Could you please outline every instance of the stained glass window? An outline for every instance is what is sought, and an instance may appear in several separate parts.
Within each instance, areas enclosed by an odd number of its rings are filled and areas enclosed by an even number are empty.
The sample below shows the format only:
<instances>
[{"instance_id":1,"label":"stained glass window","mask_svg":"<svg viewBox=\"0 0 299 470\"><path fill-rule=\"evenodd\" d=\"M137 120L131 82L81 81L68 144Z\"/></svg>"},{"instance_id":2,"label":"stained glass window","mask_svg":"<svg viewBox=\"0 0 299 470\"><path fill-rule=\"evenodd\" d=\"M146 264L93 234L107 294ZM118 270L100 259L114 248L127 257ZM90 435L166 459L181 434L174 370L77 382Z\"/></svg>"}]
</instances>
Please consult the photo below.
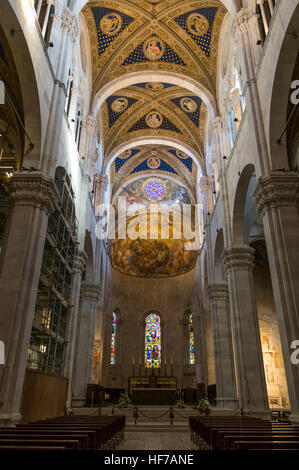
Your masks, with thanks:
<instances>
[{"instance_id":1,"label":"stained glass window","mask_svg":"<svg viewBox=\"0 0 299 470\"><path fill-rule=\"evenodd\" d=\"M145 367L150 368L157 368L161 366L161 332L160 319L159 315L152 313L146 317L145 324Z\"/></svg>"},{"instance_id":2,"label":"stained glass window","mask_svg":"<svg viewBox=\"0 0 299 470\"><path fill-rule=\"evenodd\" d=\"M188 319L188 331L189 349L189 364L193 364L195 363L194 346L194 333L193 328L192 313L190 313Z\"/></svg>"},{"instance_id":3,"label":"stained glass window","mask_svg":"<svg viewBox=\"0 0 299 470\"><path fill-rule=\"evenodd\" d=\"M116 314L114 313L112 313L112 320L113 318L112 325L112 330L111 345L110 360L110 364L113 365L115 364L115 355L116 337L116 333L117 321Z\"/></svg>"},{"instance_id":4,"label":"stained glass window","mask_svg":"<svg viewBox=\"0 0 299 470\"><path fill-rule=\"evenodd\" d=\"M149 185L148 183L144 189L144 190L147 196L152 199L156 199L160 198L163 194L164 193L164 189L163 185L157 182L150 182Z\"/></svg>"}]
</instances>

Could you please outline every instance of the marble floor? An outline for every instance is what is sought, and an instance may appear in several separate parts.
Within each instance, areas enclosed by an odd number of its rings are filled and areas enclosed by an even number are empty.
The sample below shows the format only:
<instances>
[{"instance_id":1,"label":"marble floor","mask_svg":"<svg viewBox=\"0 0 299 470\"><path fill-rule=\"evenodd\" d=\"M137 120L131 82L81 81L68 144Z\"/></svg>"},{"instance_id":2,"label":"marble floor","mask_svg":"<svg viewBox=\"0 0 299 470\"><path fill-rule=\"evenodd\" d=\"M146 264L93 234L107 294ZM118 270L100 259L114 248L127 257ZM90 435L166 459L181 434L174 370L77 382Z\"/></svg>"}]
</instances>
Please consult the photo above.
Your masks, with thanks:
<instances>
[{"instance_id":1,"label":"marble floor","mask_svg":"<svg viewBox=\"0 0 299 470\"><path fill-rule=\"evenodd\" d=\"M190 431L182 431L178 430L177 432L169 432L165 431L161 432L146 432L142 431L138 432L131 432L129 431L125 432L125 436L118 450L199 450L192 442L190 438Z\"/></svg>"}]
</instances>

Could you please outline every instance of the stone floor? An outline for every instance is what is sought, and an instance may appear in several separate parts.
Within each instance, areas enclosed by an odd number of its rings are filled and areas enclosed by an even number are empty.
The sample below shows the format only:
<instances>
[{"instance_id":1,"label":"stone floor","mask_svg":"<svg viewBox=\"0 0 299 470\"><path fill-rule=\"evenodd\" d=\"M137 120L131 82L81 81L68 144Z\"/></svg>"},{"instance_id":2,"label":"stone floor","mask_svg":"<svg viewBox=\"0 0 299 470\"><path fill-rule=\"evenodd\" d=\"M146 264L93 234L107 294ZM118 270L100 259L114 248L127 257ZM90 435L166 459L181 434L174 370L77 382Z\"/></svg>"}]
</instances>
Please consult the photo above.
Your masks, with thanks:
<instances>
[{"instance_id":1,"label":"stone floor","mask_svg":"<svg viewBox=\"0 0 299 470\"><path fill-rule=\"evenodd\" d=\"M190 432L186 431L172 431L168 432L164 430L161 432L149 432L139 431L131 432L129 431L125 432L125 436L118 450L194 450L199 449L192 442L190 439Z\"/></svg>"}]
</instances>

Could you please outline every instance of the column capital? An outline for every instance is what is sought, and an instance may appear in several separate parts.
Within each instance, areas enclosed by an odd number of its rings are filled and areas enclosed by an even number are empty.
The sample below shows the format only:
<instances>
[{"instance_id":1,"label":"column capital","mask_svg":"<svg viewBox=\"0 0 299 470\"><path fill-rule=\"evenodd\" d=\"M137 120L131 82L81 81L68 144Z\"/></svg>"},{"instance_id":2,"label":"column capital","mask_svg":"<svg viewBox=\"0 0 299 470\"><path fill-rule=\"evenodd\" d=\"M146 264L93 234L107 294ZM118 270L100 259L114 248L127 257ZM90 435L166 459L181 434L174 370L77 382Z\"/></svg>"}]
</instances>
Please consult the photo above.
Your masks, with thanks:
<instances>
[{"instance_id":1,"label":"column capital","mask_svg":"<svg viewBox=\"0 0 299 470\"><path fill-rule=\"evenodd\" d=\"M93 283L83 282L82 284L81 282L80 298L82 299L86 298L91 299L95 299L93 300L99 301L101 296L100 292L100 288L99 285Z\"/></svg>"},{"instance_id":2,"label":"column capital","mask_svg":"<svg viewBox=\"0 0 299 470\"><path fill-rule=\"evenodd\" d=\"M296 206L297 202L299 185L299 175L294 172L271 172L270 174L259 177L258 182L253 192L253 196L257 204L259 213L263 215L268 211L281 206Z\"/></svg>"},{"instance_id":3,"label":"column capital","mask_svg":"<svg viewBox=\"0 0 299 470\"><path fill-rule=\"evenodd\" d=\"M237 34L244 34L248 29L248 22L249 18L248 9L246 8L241 8L240 11L235 14L235 16L236 30Z\"/></svg>"},{"instance_id":4,"label":"column capital","mask_svg":"<svg viewBox=\"0 0 299 470\"><path fill-rule=\"evenodd\" d=\"M78 250L76 255L75 256L74 260L73 273L76 274L80 273L82 274L85 268L86 261L87 259L87 255L85 251L83 250Z\"/></svg>"},{"instance_id":5,"label":"column capital","mask_svg":"<svg viewBox=\"0 0 299 470\"><path fill-rule=\"evenodd\" d=\"M206 191L212 188L212 180L211 176L204 176L200 178L200 182L202 190L205 191Z\"/></svg>"},{"instance_id":6,"label":"column capital","mask_svg":"<svg viewBox=\"0 0 299 470\"><path fill-rule=\"evenodd\" d=\"M87 129L91 132L95 132L96 126L96 118L92 115L87 115L86 118L86 124L85 124Z\"/></svg>"},{"instance_id":7,"label":"column capital","mask_svg":"<svg viewBox=\"0 0 299 470\"><path fill-rule=\"evenodd\" d=\"M217 116L213 121L213 130L219 135L222 129L223 124L224 120L224 118L220 116Z\"/></svg>"},{"instance_id":8,"label":"column capital","mask_svg":"<svg viewBox=\"0 0 299 470\"><path fill-rule=\"evenodd\" d=\"M57 193L54 184L53 179L44 175L42 172L36 171L32 172L15 172L8 185L9 195L10 199L14 202L15 205L27 205L37 207L45 211L48 215L54 212L57 202Z\"/></svg>"},{"instance_id":9,"label":"column capital","mask_svg":"<svg viewBox=\"0 0 299 470\"><path fill-rule=\"evenodd\" d=\"M247 245L236 245L225 248L224 252L223 259L225 266L227 272L229 272L241 269L247 269L253 268L254 262L254 249Z\"/></svg>"},{"instance_id":10,"label":"column capital","mask_svg":"<svg viewBox=\"0 0 299 470\"><path fill-rule=\"evenodd\" d=\"M61 26L64 31L71 35L73 41L76 41L75 40L79 33L79 31L76 19L76 15L71 12L69 8L65 7L62 12L61 19Z\"/></svg>"},{"instance_id":11,"label":"column capital","mask_svg":"<svg viewBox=\"0 0 299 470\"><path fill-rule=\"evenodd\" d=\"M208 288L208 295L211 301L212 300L228 300L229 296L228 285L229 284L225 281L221 282L215 282L209 285Z\"/></svg>"},{"instance_id":12,"label":"column capital","mask_svg":"<svg viewBox=\"0 0 299 470\"><path fill-rule=\"evenodd\" d=\"M97 183L102 189L106 189L108 182L108 176L104 174L103 175L102 173L97 175Z\"/></svg>"}]
</instances>

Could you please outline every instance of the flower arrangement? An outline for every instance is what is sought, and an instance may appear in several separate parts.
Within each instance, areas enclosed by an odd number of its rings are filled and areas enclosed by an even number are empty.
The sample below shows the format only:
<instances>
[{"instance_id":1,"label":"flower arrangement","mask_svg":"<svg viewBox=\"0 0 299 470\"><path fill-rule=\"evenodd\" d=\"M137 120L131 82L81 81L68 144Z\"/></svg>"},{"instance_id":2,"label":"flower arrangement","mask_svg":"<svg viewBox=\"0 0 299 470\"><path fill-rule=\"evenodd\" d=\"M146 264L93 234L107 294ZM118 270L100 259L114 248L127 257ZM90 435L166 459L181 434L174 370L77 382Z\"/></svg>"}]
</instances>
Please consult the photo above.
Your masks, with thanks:
<instances>
[{"instance_id":1,"label":"flower arrangement","mask_svg":"<svg viewBox=\"0 0 299 470\"><path fill-rule=\"evenodd\" d=\"M185 404L183 400L182 399L178 399L176 403L176 408L183 409L185 408Z\"/></svg>"},{"instance_id":2,"label":"flower arrangement","mask_svg":"<svg viewBox=\"0 0 299 470\"><path fill-rule=\"evenodd\" d=\"M121 392L118 404L120 408L127 408L131 403L129 398L127 394L123 392Z\"/></svg>"},{"instance_id":3,"label":"flower arrangement","mask_svg":"<svg viewBox=\"0 0 299 470\"><path fill-rule=\"evenodd\" d=\"M210 406L209 402L207 398L200 398L195 408L200 412L202 413L204 412L208 412L210 410Z\"/></svg>"}]
</instances>

